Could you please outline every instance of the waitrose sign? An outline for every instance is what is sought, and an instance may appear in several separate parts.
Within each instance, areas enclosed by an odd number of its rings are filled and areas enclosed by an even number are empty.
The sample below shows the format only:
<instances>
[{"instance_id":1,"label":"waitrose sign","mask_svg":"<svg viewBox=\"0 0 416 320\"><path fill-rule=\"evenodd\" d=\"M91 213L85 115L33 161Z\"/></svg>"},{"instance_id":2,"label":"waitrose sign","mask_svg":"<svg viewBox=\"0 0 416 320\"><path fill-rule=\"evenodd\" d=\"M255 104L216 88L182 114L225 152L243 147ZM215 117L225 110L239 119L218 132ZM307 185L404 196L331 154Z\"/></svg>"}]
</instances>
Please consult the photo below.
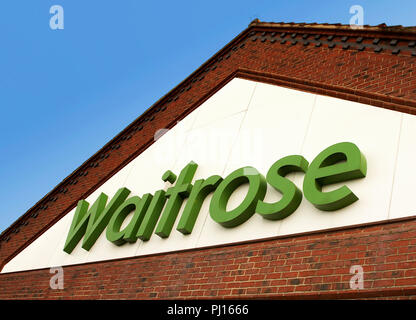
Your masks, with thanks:
<instances>
[{"instance_id":1,"label":"waitrose sign","mask_svg":"<svg viewBox=\"0 0 416 320\"><path fill-rule=\"evenodd\" d=\"M153 233L162 238L168 238L172 230L184 200L188 199L176 229L183 234L191 233L205 198L213 191L209 209L210 216L214 221L227 228L235 227L243 223L256 213L269 220L281 220L293 213L299 206L302 200L302 191L291 181L285 177L288 173L298 171L304 172L303 191L305 198L320 210L333 211L344 208L359 199L346 185L328 192L322 192L322 186L365 177L367 170L366 159L357 146L350 142L341 142L328 147L316 156L310 164L302 155L291 155L278 160L271 166L265 177L253 167L239 168L224 178L214 175L206 179L196 180L192 185L192 181L198 166L195 162L191 162L183 168L178 177L169 170L163 174L162 180L175 184L166 191L160 189L153 194L147 193L141 197L129 196L131 192L126 188L120 188L107 204L108 197L102 192L91 208L87 201L79 200L64 247L64 252L71 253L82 238L82 248L89 250L106 228L106 239L119 246L127 242L134 243L138 238L144 241L148 241ZM243 184L248 184L248 192L237 207L227 211L227 203L234 191ZM283 196L279 201L272 203L264 202L268 183ZM126 227L121 229L124 220L133 212L132 218Z\"/></svg>"},{"instance_id":2,"label":"waitrose sign","mask_svg":"<svg viewBox=\"0 0 416 320\"><path fill-rule=\"evenodd\" d=\"M253 167L245 167L235 170L225 178L215 175L192 182L198 165L192 161L183 168L178 177L169 170L163 174L162 180L175 184L166 191L160 189L153 194L147 193L142 196L130 196L131 191L121 187L107 204L108 196L102 192L92 206L85 200L79 200L63 250L70 254L83 237L82 248L89 250L106 228L106 239L119 246L127 242L133 243L140 239L147 242L153 233L162 238L168 238L172 230L184 200L188 199L180 218L176 229L183 234L191 234L203 202L209 194L213 193L209 208L210 215L213 220L224 227L229 228L235 227L243 223L256 213L269 220L281 220L293 213L299 206L302 200L302 191L291 181L285 177L288 173L299 171L305 173L303 184L303 193L306 199L318 209L326 211L333 211L346 207L359 199L346 185L325 193L322 188L327 185L365 177L367 172L366 159L358 147L350 142L342 142L333 145L320 152L310 164L302 155L290 155L276 161L270 168L265 177ZM234 191L244 184L248 184L248 192L237 207L227 211L227 203ZM272 203L264 201L268 184L283 195L279 201ZM126 227L122 229L123 222L132 211L132 218Z\"/></svg>"}]
</instances>

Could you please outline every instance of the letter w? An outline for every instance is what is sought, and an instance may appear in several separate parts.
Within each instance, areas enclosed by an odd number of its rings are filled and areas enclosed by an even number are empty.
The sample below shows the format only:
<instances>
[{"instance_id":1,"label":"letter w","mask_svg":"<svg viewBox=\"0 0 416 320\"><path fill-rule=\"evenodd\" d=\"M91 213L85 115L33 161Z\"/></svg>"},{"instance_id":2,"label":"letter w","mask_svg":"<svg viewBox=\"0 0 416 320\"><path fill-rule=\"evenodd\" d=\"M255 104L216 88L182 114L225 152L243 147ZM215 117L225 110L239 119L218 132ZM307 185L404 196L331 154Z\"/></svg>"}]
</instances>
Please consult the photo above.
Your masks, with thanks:
<instances>
[{"instance_id":1,"label":"letter w","mask_svg":"<svg viewBox=\"0 0 416 320\"><path fill-rule=\"evenodd\" d=\"M130 191L126 188L120 188L106 207L108 196L102 193L88 211L89 204L86 200L81 200L78 202L75 214L68 234L64 248L64 252L71 253L84 235L85 233L85 236L81 247L88 251L94 244L109 222L110 218L118 207L123 203L130 193Z\"/></svg>"}]
</instances>

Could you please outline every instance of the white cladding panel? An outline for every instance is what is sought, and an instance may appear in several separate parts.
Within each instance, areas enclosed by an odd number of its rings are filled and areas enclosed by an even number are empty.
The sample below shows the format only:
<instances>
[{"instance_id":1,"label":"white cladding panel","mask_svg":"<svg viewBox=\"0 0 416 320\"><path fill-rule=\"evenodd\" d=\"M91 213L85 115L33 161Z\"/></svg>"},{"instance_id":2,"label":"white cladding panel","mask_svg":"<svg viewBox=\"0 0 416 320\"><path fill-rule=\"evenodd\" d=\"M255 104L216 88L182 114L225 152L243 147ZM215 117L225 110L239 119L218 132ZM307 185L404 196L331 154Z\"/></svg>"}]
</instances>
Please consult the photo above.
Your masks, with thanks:
<instances>
[{"instance_id":1,"label":"white cladding panel","mask_svg":"<svg viewBox=\"0 0 416 320\"><path fill-rule=\"evenodd\" d=\"M243 224L234 228L225 228L213 221L209 214L209 204L212 194L204 202L192 233L186 236L175 230L186 199L169 238L163 239L154 234L149 241L117 246L107 240L104 231L89 252L81 248L81 241L71 254L64 253L63 248L75 209L70 212L3 267L2 273L99 261L258 239L358 224L414 215L415 203L413 192L416 187L416 171L412 170L416 152L414 138L416 134L416 117L367 105L236 78L230 82L169 131L160 128L164 136L156 135L156 142L106 182L86 199L91 205L102 191L111 198L120 187L126 187L131 190L131 194L140 196L161 189L165 190L171 185L160 180L162 175L168 168L178 175L181 169L192 160L199 165L193 181L217 174L225 177L234 170L244 166L254 166L265 176L271 164L283 157L294 154L301 154L310 162L323 150L333 144L346 141L355 143L367 158L368 169L366 178L345 182L360 200L343 209L331 212L320 211L303 198L301 205L292 215L280 221L267 220L256 214ZM247 191L247 186L242 186L234 192L228 204L229 209L238 206ZM266 200L272 202L281 198L280 194L268 185ZM301 189L304 175L298 172L287 176ZM323 191L335 189L343 183L325 187ZM128 224L131 214L125 221L123 226Z\"/></svg>"}]
</instances>

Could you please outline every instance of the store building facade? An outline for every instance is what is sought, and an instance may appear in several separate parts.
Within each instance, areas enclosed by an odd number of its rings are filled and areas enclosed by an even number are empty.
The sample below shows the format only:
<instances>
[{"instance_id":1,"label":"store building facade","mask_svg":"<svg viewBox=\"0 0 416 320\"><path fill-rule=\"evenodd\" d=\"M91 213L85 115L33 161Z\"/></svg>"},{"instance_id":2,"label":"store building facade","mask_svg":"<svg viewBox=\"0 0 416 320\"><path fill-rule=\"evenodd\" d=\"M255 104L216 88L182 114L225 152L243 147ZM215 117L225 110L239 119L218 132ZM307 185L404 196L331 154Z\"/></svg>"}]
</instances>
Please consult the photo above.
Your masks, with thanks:
<instances>
[{"instance_id":1,"label":"store building facade","mask_svg":"<svg viewBox=\"0 0 416 320\"><path fill-rule=\"evenodd\" d=\"M252 298L416 298L416 203L414 195L416 175L413 165L416 154L416 28L384 25L354 29L349 26L322 24L266 23L255 20L240 34L101 149L0 235L0 298L81 299ZM62 287L53 287L50 279L62 274Z\"/></svg>"}]
</instances>

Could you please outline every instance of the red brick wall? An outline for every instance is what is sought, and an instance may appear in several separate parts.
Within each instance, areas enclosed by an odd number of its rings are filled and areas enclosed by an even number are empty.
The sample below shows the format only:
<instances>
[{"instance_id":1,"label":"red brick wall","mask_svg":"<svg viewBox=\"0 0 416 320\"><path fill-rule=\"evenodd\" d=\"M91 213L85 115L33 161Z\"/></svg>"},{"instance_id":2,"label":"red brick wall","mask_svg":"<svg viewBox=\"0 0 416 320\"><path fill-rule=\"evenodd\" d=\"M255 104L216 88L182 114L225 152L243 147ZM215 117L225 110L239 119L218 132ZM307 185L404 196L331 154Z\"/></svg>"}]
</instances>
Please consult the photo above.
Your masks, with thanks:
<instances>
[{"instance_id":1,"label":"red brick wall","mask_svg":"<svg viewBox=\"0 0 416 320\"><path fill-rule=\"evenodd\" d=\"M91 299L102 298L107 299L116 298L141 299L164 298L251 298L255 297L272 298L411 298L416 298L416 218L376 225L342 229L334 231L295 236L265 241L212 248L141 257L64 267L64 290L53 290L49 288L49 281L52 275L48 269L4 274L0 276L0 299L19 298L24 299L40 298ZM364 290L351 290L349 284L351 278L350 269L351 265L362 265L364 272Z\"/></svg>"},{"instance_id":2,"label":"red brick wall","mask_svg":"<svg viewBox=\"0 0 416 320\"><path fill-rule=\"evenodd\" d=\"M342 98L409 113L416 114L416 57L410 55L410 50L396 55L387 50L377 53L369 49L361 51L352 48L345 50L338 45L332 49L325 44L318 48L311 44L305 47L301 42L295 45L261 40L263 32L298 32L297 38L300 42L303 34L322 34L323 38L333 34L337 42L347 34L352 45L359 36L367 37L364 42L371 43L373 37L380 37L385 44L393 38L399 39L402 46L415 39L415 35L361 30L321 29L264 26L260 24L248 28L232 41L106 145L12 225L0 238L0 268L76 205L77 201L87 196L152 143L155 131L161 128L170 128L180 119L193 110L236 75L255 80L269 82L306 91ZM123 273L117 274L116 265L123 271L129 263L151 265L160 259L170 265L175 261L179 265L197 258L210 257L224 251L227 257L233 251L243 259L251 261L260 255L259 247L276 246L276 250L287 241L293 242L288 248L298 255L309 250L297 250L295 243L310 241L303 237L229 248L215 249L120 261L116 263L100 263L93 265L64 268L74 287L78 286L105 295L112 291L105 286L107 279L123 280ZM349 258L340 254L348 255L352 249L347 244L356 240L345 240L345 246L338 246L337 258L323 250L311 249L311 257L304 257L297 271L285 270L281 280L285 289L270 284L274 281L276 285L279 279L259 279L254 287L247 286L253 281L243 282L232 282L220 289L225 284L214 284L219 279L208 277L209 272L201 274L205 262L195 261L195 266L187 269L192 276L198 274L221 295L226 295L225 289L234 297L240 288L247 295L278 293L282 290L298 290L302 287L305 292L332 292L334 283L344 283L349 274L325 275L325 279L330 279L330 288L324 287L325 283L308 283L306 278L299 277L299 272L312 272L321 273L332 268L307 269L307 259L335 259L329 261L315 262L325 265L347 263ZM36 290L38 280L40 287L47 286L48 270L15 274L14 284L10 275L0 275L0 295L10 297L24 292L17 287L27 285L29 290ZM387 250L396 250L389 247L374 249L377 244L369 237L362 237L367 229L358 229L352 232L363 241L357 252L376 254L378 268L394 265L387 260ZM373 280L368 288L397 288L415 283L409 279L415 266L409 262L400 272L397 282L391 280L395 276ZM195 288L196 284L190 283L182 276L164 289L162 284L155 285L148 278L142 283L135 283L133 291L140 284L145 288L142 295L153 287L158 288L157 297L164 297L168 288L179 288L182 282L189 288ZM286 263L282 257L266 263L262 269L254 269L265 276L272 266L278 268L274 263ZM399 229L413 226L413 222L392 225L396 236L400 235ZM407 257L407 261L413 260L412 252L397 252L397 259ZM315 246L328 245L325 239L333 235L312 236L312 242L321 239L325 242ZM223 272L233 272L237 262L222 266ZM53 292L43 289L41 295L65 294L70 297L71 291L61 293ZM94 268L99 272L97 276L80 278L76 275L92 273ZM301 282L295 286L289 282L295 272ZM388 226L381 230L369 228L370 233L384 232L388 237ZM371 275L383 276L380 271L366 270ZM126 287L119 297L133 293ZM256 31L257 41L252 41L251 31ZM242 269L242 276L254 270ZM258 252L251 257L247 257L249 251ZM347 265L338 267L344 273ZM106 288L99 290L95 288L102 285ZM104 270L109 270L108 275L103 275ZM269 285L259 285L267 280ZM265 293L266 287L273 291ZM60 192L62 188L68 190L64 193ZM208 295L204 288L202 295ZM312 262L308 268L314 268ZM135 130L138 126L143 130Z\"/></svg>"}]
</instances>

